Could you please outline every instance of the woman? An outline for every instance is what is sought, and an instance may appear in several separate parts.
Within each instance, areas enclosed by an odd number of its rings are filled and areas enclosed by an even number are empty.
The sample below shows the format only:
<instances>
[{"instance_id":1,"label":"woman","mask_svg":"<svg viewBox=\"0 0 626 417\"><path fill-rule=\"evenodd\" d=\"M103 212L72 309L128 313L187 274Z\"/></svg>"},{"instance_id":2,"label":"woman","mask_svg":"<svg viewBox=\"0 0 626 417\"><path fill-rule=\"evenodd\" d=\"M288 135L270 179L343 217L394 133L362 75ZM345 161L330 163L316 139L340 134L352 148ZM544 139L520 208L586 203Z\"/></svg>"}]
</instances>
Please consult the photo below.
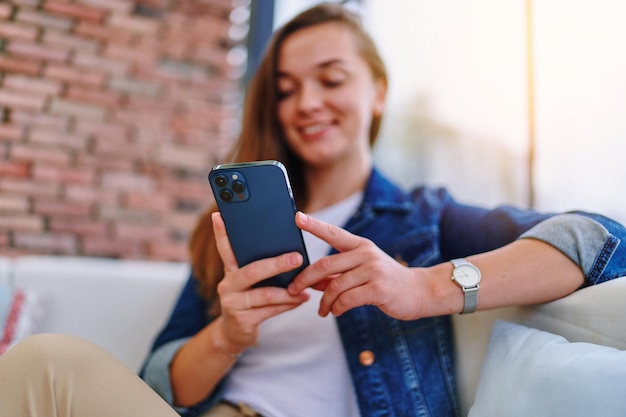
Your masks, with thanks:
<instances>
[{"instance_id":1,"label":"woman","mask_svg":"<svg viewBox=\"0 0 626 417\"><path fill-rule=\"evenodd\" d=\"M449 314L510 305L543 302L561 297L581 287L626 275L626 249L618 241L626 236L625 228L601 216L582 213L550 216L504 207L493 211L460 205L443 189L419 188L410 193L403 192L373 168L371 150L380 125L387 84L385 69L374 45L356 16L337 5L322 4L299 14L274 35L247 94L241 136L233 154L232 161L276 159L284 162L291 176L298 207L310 215L298 213L295 219L304 232L311 263L288 288L252 288L254 283L301 265L301 255L290 253L237 267L220 215L212 208L200 219L191 241L193 271L165 328L157 338L141 375L160 396L184 415L249 415L284 416L457 415ZM82 390L112 399L115 381L126 399L115 403L117 415L146 415L145 406L155 415L171 412L149 389L114 367L111 378L97 388L76 387L75 399L87 397ZM473 275L474 283L457 273L457 283L449 278L464 267ZM38 345L31 338L24 349L6 353L29 358L23 351ZM449 260L466 256L473 266L454 266ZM100 354L95 362L107 364Z\"/></svg>"},{"instance_id":2,"label":"woman","mask_svg":"<svg viewBox=\"0 0 626 417\"><path fill-rule=\"evenodd\" d=\"M143 372L144 379L171 403L192 414L225 398L230 403L244 403L268 416L368 416L386 410L392 415L457 415L449 314L473 309L475 290L468 290L467 307L462 290L450 278L454 267L446 260L491 251L468 258L482 271L478 309L541 302L558 298L586 285L619 276L605 264L588 267L603 247L616 239L606 229L623 234L623 229L604 219L581 214L553 217L516 240L523 233L549 217L507 208L491 211L459 205L443 190L421 188L408 195L382 177L372 166L371 147L376 138L385 101L386 71L373 43L354 15L337 5L320 5L294 18L275 34L248 91L241 136L234 153L233 161L273 159L284 160L293 182L298 207L313 216L297 215L298 226L324 240L306 236L310 260L322 258L331 247L342 253L321 259L302 273L287 290L279 288L250 289L254 283L299 265L301 258L294 253L239 268L235 262L220 216L209 211L202 217L191 242L194 275L184 290L169 323L157 339ZM344 227L353 234L314 220L317 218ZM557 230L563 243L551 238ZM613 263L624 261L623 250ZM304 292L307 286L325 290ZM605 273L592 274L596 267ZM584 234L584 242L575 238Z\"/></svg>"}]
</instances>

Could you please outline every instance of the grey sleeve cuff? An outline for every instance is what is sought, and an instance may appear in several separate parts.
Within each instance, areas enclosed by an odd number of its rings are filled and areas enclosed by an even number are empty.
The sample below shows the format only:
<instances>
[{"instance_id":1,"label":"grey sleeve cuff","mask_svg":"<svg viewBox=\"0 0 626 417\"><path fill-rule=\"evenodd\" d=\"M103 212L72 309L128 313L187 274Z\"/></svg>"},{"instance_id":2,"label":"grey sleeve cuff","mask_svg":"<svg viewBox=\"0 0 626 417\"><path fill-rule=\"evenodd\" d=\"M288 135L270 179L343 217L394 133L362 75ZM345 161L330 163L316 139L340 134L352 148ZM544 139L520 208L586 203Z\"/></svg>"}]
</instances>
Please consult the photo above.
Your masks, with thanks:
<instances>
[{"instance_id":1,"label":"grey sleeve cuff","mask_svg":"<svg viewBox=\"0 0 626 417\"><path fill-rule=\"evenodd\" d=\"M163 345L153 352L148 359L143 372L143 380L166 401L173 406L174 399L170 376L170 365L175 355L188 338L171 341ZM180 408L174 407L177 412L181 413L187 411L189 408Z\"/></svg>"},{"instance_id":2,"label":"grey sleeve cuff","mask_svg":"<svg viewBox=\"0 0 626 417\"><path fill-rule=\"evenodd\" d=\"M538 224L520 236L520 238L534 238L545 242L560 250L581 268L587 278L598 255L611 235L609 231L600 223L588 217L576 214L561 214L550 218Z\"/></svg>"}]
</instances>

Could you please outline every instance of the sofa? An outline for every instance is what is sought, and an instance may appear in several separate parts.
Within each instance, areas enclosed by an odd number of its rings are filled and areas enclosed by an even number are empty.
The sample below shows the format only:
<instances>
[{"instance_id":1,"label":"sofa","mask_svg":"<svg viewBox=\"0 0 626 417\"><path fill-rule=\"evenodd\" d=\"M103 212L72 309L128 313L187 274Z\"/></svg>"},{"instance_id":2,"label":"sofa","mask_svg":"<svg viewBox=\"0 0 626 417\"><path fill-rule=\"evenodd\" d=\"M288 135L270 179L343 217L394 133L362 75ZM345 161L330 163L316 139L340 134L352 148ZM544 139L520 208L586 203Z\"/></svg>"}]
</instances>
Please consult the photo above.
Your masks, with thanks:
<instances>
[{"instance_id":1,"label":"sofa","mask_svg":"<svg viewBox=\"0 0 626 417\"><path fill-rule=\"evenodd\" d=\"M577 389L590 389L580 381L590 379L589 384L598 383L592 379L600 377L623 389L626 379L626 304L626 280L619 279L580 290L562 299L538 306L501 309L453 316L454 336L457 348L456 361L462 415L515 415L511 412L500 413L496 407L514 407L523 415L543 415L523 406L530 401L517 392L511 393L502 390L532 392L525 384L553 396L548 387L556 385L560 395L571 400ZM31 295L33 315L28 332L58 332L74 334L90 340L112 353L133 370L139 370L157 332L165 322L189 273L189 265L182 263L47 256L26 256L11 259L0 257L0 286ZM625 401L620 394L616 412L626 416ZM561 370L550 369L559 361L567 361ZM600 395L609 396L615 394L605 388ZM545 379L556 376L561 385ZM580 411L589 412L574 401L574 406ZM551 410L547 415L566 415ZM556 403L564 413L569 411L561 404ZM591 415L613 415L591 411ZM571 363L578 364L585 369L576 369ZM492 409L479 408L487 403ZM571 392L565 385L573 385ZM565 372L576 372L573 377ZM534 404L539 393L532 398ZM600 358L594 362L588 358Z\"/></svg>"}]
</instances>

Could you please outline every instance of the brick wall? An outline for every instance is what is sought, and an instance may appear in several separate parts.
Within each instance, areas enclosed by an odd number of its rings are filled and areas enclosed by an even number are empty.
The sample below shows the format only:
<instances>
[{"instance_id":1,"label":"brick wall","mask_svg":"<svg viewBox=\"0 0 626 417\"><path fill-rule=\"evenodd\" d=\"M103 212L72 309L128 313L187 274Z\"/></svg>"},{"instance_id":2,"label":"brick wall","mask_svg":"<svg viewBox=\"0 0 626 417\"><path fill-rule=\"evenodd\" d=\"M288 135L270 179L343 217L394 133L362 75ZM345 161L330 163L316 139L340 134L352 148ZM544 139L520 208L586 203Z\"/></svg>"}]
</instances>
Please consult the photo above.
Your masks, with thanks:
<instances>
[{"instance_id":1,"label":"brick wall","mask_svg":"<svg viewBox=\"0 0 626 417\"><path fill-rule=\"evenodd\" d=\"M206 176L211 166L224 157L236 134L241 99L240 82L245 58L240 49L247 31L248 0L13 0L0 3L0 255L49 254L167 260L187 260L186 241L199 213L212 201Z\"/></svg>"}]
</instances>

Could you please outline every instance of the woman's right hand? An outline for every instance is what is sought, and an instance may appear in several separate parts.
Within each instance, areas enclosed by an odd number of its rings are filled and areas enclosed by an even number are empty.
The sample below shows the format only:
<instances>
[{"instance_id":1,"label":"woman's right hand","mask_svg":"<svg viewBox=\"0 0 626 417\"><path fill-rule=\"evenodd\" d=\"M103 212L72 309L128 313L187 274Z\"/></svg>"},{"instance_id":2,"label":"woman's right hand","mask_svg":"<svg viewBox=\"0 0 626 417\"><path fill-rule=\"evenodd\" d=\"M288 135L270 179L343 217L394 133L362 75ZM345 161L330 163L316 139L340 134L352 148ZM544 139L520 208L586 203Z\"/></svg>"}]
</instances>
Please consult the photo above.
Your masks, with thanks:
<instances>
[{"instance_id":1,"label":"woman's right hand","mask_svg":"<svg viewBox=\"0 0 626 417\"><path fill-rule=\"evenodd\" d=\"M220 297L222 316L217 322L220 342L225 350L232 353L238 353L256 343L258 335L258 325L267 319L297 307L310 298L307 293L291 294L284 288L266 286L268 287L251 288L254 284L283 272L297 268L303 261L302 255L296 252L286 254L253 262L239 268L227 235L224 223L219 212L214 212L212 216L214 231L218 250L224 265L224 276L216 288Z\"/></svg>"}]
</instances>

